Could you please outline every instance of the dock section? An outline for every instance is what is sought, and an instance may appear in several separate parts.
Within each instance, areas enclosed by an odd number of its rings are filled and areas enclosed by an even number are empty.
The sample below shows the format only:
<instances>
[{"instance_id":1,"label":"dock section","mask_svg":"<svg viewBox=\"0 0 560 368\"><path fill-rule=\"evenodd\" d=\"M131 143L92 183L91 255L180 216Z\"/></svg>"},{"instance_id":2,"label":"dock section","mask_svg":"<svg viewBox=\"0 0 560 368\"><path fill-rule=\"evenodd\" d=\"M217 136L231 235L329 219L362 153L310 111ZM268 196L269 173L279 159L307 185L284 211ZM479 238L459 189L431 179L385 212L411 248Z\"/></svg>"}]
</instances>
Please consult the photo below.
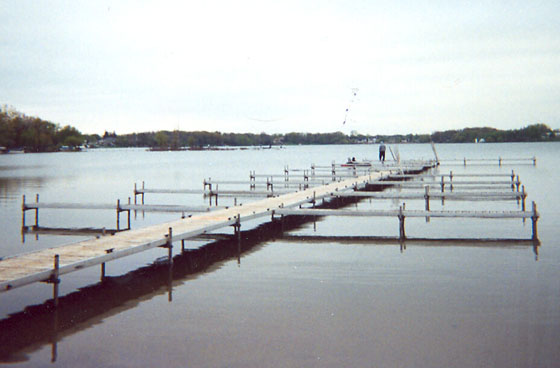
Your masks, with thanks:
<instances>
[{"instance_id":1,"label":"dock section","mask_svg":"<svg viewBox=\"0 0 560 368\"><path fill-rule=\"evenodd\" d=\"M362 188L368 183L381 177L383 173L377 172L355 178L351 178L304 190L289 193L237 206L205 213L196 214L190 217L163 224L150 226L145 228L117 233L113 236L90 239L73 244L5 258L0 261L0 293L5 291L39 281L51 282L56 286L61 275L95 265L102 265L106 262L148 250L157 247L165 247L169 249L169 258L172 262L172 242L192 238L215 230L232 226L238 232L242 222L260 217L271 216L275 209L294 208L307 203L314 203L319 200L335 196L335 194Z\"/></svg>"}]
</instances>

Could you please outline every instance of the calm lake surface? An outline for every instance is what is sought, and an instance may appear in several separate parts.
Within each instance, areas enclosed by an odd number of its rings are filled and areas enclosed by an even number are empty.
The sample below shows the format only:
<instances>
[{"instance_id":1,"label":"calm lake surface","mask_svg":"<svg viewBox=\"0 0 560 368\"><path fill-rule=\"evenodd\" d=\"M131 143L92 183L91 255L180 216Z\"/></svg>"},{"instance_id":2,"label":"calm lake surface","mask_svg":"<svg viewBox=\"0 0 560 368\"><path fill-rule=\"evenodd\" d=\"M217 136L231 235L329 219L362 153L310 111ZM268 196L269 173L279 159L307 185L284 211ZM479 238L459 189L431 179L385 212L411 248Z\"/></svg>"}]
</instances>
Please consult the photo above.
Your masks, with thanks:
<instances>
[{"instance_id":1,"label":"calm lake surface","mask_svg":"<svg viewBox=\"0 0 560 368\"><path fill-rule=\"evenodd\" d=\"M61 306L55 314L50 306L52 285L38 283L0 294L0 361L14 366L117 367L558 367L560 360L560 204L559 187L560 143L486 144L436 145L440 159L496 158L495 166L441 166L436 173L517 173L528 194L527 209L535 200L540 214L538 229L541 245L536 251L530 243L498 242L422 241L406 243L406 250L395 242L332 239L309 241L280 237L278 227L244 222L242 231L261 225L260 231L245 232L240 255L235 242L189 241L184 256L176 243L173 275L162 261L168 250L157 249L106 264L107 282L99 283L100 267L93 267L61 277ZM203 179L248 180L251 169L258 174L282 174L286 165L294 169L345 161L347 157L375 159L378 145L349 145L345 146L302 146L260 150L149 152L143 149L114 149L67 153L0 155L0 257L73 243L85 237L26 234L22 243L22 194L32 201L38 193L42 202L115 203L133 197L134 183L151 188L203 188ZM531 238L531 221L512 220L406 219L407 236L419 238ZM287 234L313 236L398 236L397 218L323 218L313 222L287 224ZM115 210L49 210L40 210L40 226L116 228ZM475 202L433 201L431 209L520 210L516 201ZM146 194L146 204L208 205L202 195ZM138 213L131 218L132 229L179 218L180 214ZM404 144L397 146L402 159L434 158L430 145ZM349 208L368 209L398 208L401 200L362 200ZM537 157L537 166L526 163L497 165L497 158ZM423 200L406 200L406 209L424 209ZM233 198L220 198L220 206L233 204ZM26 224L34 224L34 212L27 212ZM126 213L122 213L121 224L126 224Z\"/></svg>"}]
</instances>

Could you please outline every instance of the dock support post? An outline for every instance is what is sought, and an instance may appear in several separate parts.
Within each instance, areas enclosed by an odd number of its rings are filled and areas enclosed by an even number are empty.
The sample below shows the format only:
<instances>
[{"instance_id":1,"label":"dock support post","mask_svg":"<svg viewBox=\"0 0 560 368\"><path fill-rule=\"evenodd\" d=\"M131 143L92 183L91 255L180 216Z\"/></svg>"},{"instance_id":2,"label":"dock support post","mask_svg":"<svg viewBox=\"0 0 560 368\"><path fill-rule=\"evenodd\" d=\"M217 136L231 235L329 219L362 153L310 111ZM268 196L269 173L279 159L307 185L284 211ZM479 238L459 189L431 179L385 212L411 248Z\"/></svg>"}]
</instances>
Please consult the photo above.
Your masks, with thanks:
<instances>
[{"instance_id":1,"label":"dock support post","mask_svg":"<svg viewBox=\"0 0 560 368\"><path fill-rule=\"evenodd\" d=\"M39 226L39 210L38 206L39 200L39 194L36 194L36 202L37 206L35 210L35 228L37 229Z\"/></svg>"},{"instance_id":2,"label":"dock support post","mask_svg":"<svg viewBox=\"0 0 560 368\"><path fill-rule=\"evenodd\" d=\"M516 188L517 192L519 192L520 182L519 175L517 175L516 178Z\"/></svg>"},{"instance_id":3,"label":"dock support post","mask_svg":"<svg viewBox=\"0 0 560 368\"><path fill-rule=\"evenodd\" d=\"M134 203L136 206L137 202L137 185L138 184L134 183Z\"/></svg>"},{"instance_id":4,"label":"dock support post","mask_svg":"<svg viewBox=\"0 0 560 368\"><path fill-rule=\"evenodd\" d=\"M442 175L441 182L441 192L443 193L445 189L444 177Z\"/></svg>"},{"instance_id":5,"label":"dock support post","mask_svg":"<svg viewBox=\"0 0 560 368\"><path fill-rule=\"evenodd\" d=\"M511 176L512 186L514 181L515 177L515 173L513 169L512 171Z\"/></svg>"},{"instance_id":6,"label":"dock support post","mask_svg":"<svg viewBox=\"0 0 560 368\"><path fill-rule=\"evenodd\" d=\"M168 277L168 301L172 303L172 287L173 265L173 258L172 247L173 249L172 241L173 243L172 234L172 227L169 227L167 236L167 242L166 246L168 249L168 272L169 270Z\"/></svg>"},{"instance_id":7,"label":"dock support post","mask_svg":"<svg viewBox=\"0 0 560 368\"><path fill-rule=\"evenodd\" d=\"M168 248L168 261L170 265L173 263L172 252L172 247L173 249L172 242L172 227L169 227L167 236L167 242L165 246L166 247Z\"/></svg>"},{"instance_id":8,"label":"dock support post","mask_svg":"<svg viewBox=\"0 0 560 368\"><path fill-rule=\"evenodd\" d=\"M130 207L127 211L127 229L130 230L131 228L131 224ZM131 204L131 200L129 196L128 198L128 202L129 206Z\"/></svg>"},{"instance_id":9,"label":"dock support post","mask_svg":"<svg viewBox=\"0 0 560 368\"><path fill-rule=\"evenodd\" d=\"M117 218L116 222L117 226L117 231L121 230L120 229L120 214L121 210L120 205L120 199L117 200L117 205L116 209L117 213Z\"/></svg>"},{"instance_id":10,"label":"dock support post","mask_svg":"<svg viewBox=\"0 0 560 368\"><path fill-rule=\"evenodd\" d=\"M502 159L500 156L498 160L499 166L500 168L502 165Z\"/></svg>"},{"instance_id":11,"label":"dock support post","mask_svg":"<svg viewBox=\"0 0 560 368\"><path fill-rule=\"evenodd\" d=\"M525 206L526 200L527 193L526 195L524 184L522 187L522 211L525 211L526 205Z\"/></svg>"},{"instance_id":12,"label":"dock support post","mask_svg":"<svg viewBox=\"0 0 560 368\"><path fill-rule=\"evenodd\" d=\"M25 215L27 208L25 203L26 198L24 194L22 197L22 230L25 229L26 223L25 219Z\"/></svg>"},{"instance_id":13,"label":"dock support post","mask_svg":"<svg viewBox=\"0 0 560 368\"><path fill-rule=\"evenodd\" d=\"M100 280L102 283L105 279L106 275L106 263L104 262L102 263L101 264L101 271ZM105 250L106 254L109 254L113 252L113 248L111 248Z\"/></svg>"},{"instance_id":14,"label":"dock support post","mask_svg":"<svg viewBox=\"0 0 560 368\"><path fill-rule=\"evenodd\" d=\"M58 298L59 290L59 285L60 281L59 276L59 256L57 253L54 257L54 265L53 272L49 281L49 282L53 283L53 303L55 308L57 308L59 304L59 296Z\"/></svg>"},{"instance_id":15,"label":"dock support post","mask_svg":"<svg viewBox=\"0 0 560 368\"><path fill-rule=\"evenodd\" d=\"M405 235L405 218L403 214L403 208L401 205L399 208L399 212L398 216L399 220L399 239L401 242L405 240L406 236Z\"/></svg>"},{"instance_id":16,"label":"dock support post","mask_svg":"<svg viewBox=\"0 0 560 368\"><path fill-rule=\"evenodd\" d=\"M181 253L184 253L185 249L185 239L182 239L181 242Z\"/></svg>"},{"instance_id":17,"label":"dock support post","mask_svg":"<svg viewBox=\"0 0 560 368\"><path fill-rule=\"evenodd\" d=\"M532 220L532 239L533 241L538 243L539 242L538 237L537 223L539 216L536 204L533 200L532 204L532 208L533 214L531 218Z\"/></svg>"},{"instance_id":18,"label":"dock support post","mask_svg":"<svg viewBox=\"0 0 560 368\"><path fill-rule=\"evenodd\" d=\"M464 167L468 166L467 165L467 162L465 157L464 159Z\"/></svg>"},{"instance_id":19,"label":"dock support post","mask_svg":"<svg viewBox=\"0 0 560 368\"><path fill-rule=\"evenodd\" d=\"M142 192L141 197L142 205L144 205L144 197L145 183L146 182L142 181Z\"/></svg>"},{"instance_id":20,"label":"dock support post","mask_svg":"<svg viewBox=\"0 0 560 368\"><path fill-rule=\"evenodd\" d=\"M234 226L234 235L237 241L237 250L238 260L238 264L240 263L241 243L241 233L240 229L241 225L240 214L237 214L236 219L236 221L233 226Z\"/></svg>"},{"instance_id":21,"label":"dock support post","mask_svg":"<svg viewBox=\"0 0 560 368\"><path fill-rule=\"evenodd\" d=\"M533 156L532 161L533 159L533 166L536 166L536 156Z\"/></svg>"},{"instance_id":22,"label":"dock support post","mask_svg":"<svg viewBox=\"0 0 560 368\"><path fill-rule=\"evenodd\" d=\"M430 202L429 189L429 185L426 185L424 186L425 190L425 196L424 194L425 200L425 209L426 211L430 211ZM427 215L426 220L427 223L428 221L429 223L430 219Z\"/></svg>"},{"instance_id":23,"label":"dock support post","mask_svg":"<svg viewBox=\"0 0 560 368\"><path fill-rule=\"evenodd\" d=\"M256 175L255 171L250 171L250 190L251 190L255 189L255 179Z\"/></svg>"}]
</instances>

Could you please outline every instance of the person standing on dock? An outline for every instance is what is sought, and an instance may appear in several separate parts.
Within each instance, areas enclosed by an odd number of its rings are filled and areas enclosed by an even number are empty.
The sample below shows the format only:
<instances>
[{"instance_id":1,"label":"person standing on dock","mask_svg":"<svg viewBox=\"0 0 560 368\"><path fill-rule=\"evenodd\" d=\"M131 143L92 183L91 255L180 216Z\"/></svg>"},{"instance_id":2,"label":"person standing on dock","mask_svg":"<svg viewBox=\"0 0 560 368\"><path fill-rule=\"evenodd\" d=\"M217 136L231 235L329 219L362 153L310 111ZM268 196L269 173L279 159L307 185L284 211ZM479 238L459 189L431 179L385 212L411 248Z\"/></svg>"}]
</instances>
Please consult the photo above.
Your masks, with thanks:
<instances>
[{"instance_id":1,"label":"person standing on dock","mask_svg":"<svg viewBox=\"0 0 560 368\"><path fill-rule=\"evenodd\" d=\"M379 159L383 164L385 160L385 158L386 147L383 141L380 142L379 151Z\"/></svg>"}]
</instances>

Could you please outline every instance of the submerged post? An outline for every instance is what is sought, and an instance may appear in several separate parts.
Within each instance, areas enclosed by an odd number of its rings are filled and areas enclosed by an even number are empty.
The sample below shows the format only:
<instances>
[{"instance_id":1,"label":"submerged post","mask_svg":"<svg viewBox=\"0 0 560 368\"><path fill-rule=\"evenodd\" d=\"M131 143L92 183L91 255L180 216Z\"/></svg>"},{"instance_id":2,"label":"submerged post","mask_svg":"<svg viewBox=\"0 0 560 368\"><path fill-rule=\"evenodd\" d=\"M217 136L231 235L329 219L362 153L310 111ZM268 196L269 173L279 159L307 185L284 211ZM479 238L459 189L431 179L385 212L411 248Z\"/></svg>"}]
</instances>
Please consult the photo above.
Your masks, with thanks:
<instances>
[{"instance_id":1,"label":"submerged post","mask_svg":"<svg viewBox=\"0 0 560 368\"><path fill-rule=\"evenodd\" d=\"M402 241L405 239L405 223L404 225L405 218L403 214L403 208L401 205L399 208L398 220L399 218L399 240Z\"/></svg>"},{"instance_id":2,"label":"submerged post","mask_svg":"<svg viewBox=\"0 0 560 368\"><path fill-rule=\"evenodd\" d=\"M172 303L172 284L173 268L172 239L172 229L173 228L169 227L167 237L167 245L166 245L168 249L168 301Z\"/></svg>"},{"instance_id":3,"label":"submerged post","mask_svg":"<svg viewBox=\"0 0 560 368\"><path fill-rule=\"evenodd\" d=\"M171 266L173 262L172 253L172 227L169 227L167 237L167 242L166 246L168 249L168 261Z\"/></svg>"},{"instance_id":4,"label":"submerged post","mask_svg":"<svg viewBox=\"0 0 560 368\"><path fill-rule=\"evenodd\" d=\"M101 273L100 280L102 283L105 279L106 275L106 265L104 261L102 264L101 262ZM114 249L112 248L105 250L106 254L108 254L112 253Z\"/></svg>"},{"instance_id":5,"label":"submerged post","mask_svg":"<svg viewBox=\"0 0 560 368\"><path fill-rule=\"evenodd\" d=\"M59 301L58 295L59 293L59 285L60 281L59 276L59 256L57 253L54 257L54 266L51 278L49 281L53 283L53 298L54 308L58 307Z\"/></svg>"},{"instance_id":6,"label":"submerged post","mask_svg":"<svg viewBox=\"0 0 560 368\"><path fill-rule=\"evenodd\" d=\"M425 200L425 209L426 211L430 211L430 202L429 189L429 185L426 185L424 186L425 190L425 196L424 194ZM428 222L430 221L430 217L428 215L426 218L426 222Z\"/></svg>"},{"instance_id":7,"label":"submerged post","mask_svg":"<svg viewBox=\"0 0 560 368\"><path fill-rule=\"evenodd\" d=\"M116 222L117 226L117 231L121 230L120 229L120 199L117 200L117 205L116 209L117 213L117 218Z\"/></svg>"},{"instance_id":8,"label":"submerged post","mask_svg":"<svg viewBox=\"0 0 560 368\"><path fill-rule=\"evenodd\" d=\"M35 209L35 228L38 228L39 226L39 205L38 207L39 199L39 194L36 194L36 203L37 205Z\"/></svg>"},{"instance_id":9,"label":"submerged post","mask_svg":"<svg viewBox=\"0 0 560 368\"><path fill-rule=\"evenodd\" d=\"M537 223L539 216L536 204L533 200L532 205L532 209L533 213L531 218L532 220L532 239L534 242L538 242L538 236Z\"/></svg>"},{"instance_id":10,"label":"submerged post","mask_svg":"<svg viewBox=\"0 0 560 368\"><path fill-rule=\"evenodd\" d=\"M26 198L24 194L22 197L22 232L25 227L25 213L27 209L25 202L25 200Z\"/></svg>"},{"instance_id":11,"label":"submerged post","mask_svg":"<svg viewBox=\"0 0 560 368\"><path fill-rule=\"evenodd\" d=\"M526 199L527 194L526 194L524 185L522 185L522 211L525 211L526 205L525 207Z\"/></svg>"},{"instance_id":12,"label":"submerged post","mask_svg":"<svg viewBox=\"0 0 560 368\"><path fill-rule=\"evenodd\" d=\"M130 211L130 207L127 211L127 229L130 230L131 228L131 222ZM131 204L131 200L129 196L128 198L128 202L129 206Z\"/></svg>"}]
</instances>

